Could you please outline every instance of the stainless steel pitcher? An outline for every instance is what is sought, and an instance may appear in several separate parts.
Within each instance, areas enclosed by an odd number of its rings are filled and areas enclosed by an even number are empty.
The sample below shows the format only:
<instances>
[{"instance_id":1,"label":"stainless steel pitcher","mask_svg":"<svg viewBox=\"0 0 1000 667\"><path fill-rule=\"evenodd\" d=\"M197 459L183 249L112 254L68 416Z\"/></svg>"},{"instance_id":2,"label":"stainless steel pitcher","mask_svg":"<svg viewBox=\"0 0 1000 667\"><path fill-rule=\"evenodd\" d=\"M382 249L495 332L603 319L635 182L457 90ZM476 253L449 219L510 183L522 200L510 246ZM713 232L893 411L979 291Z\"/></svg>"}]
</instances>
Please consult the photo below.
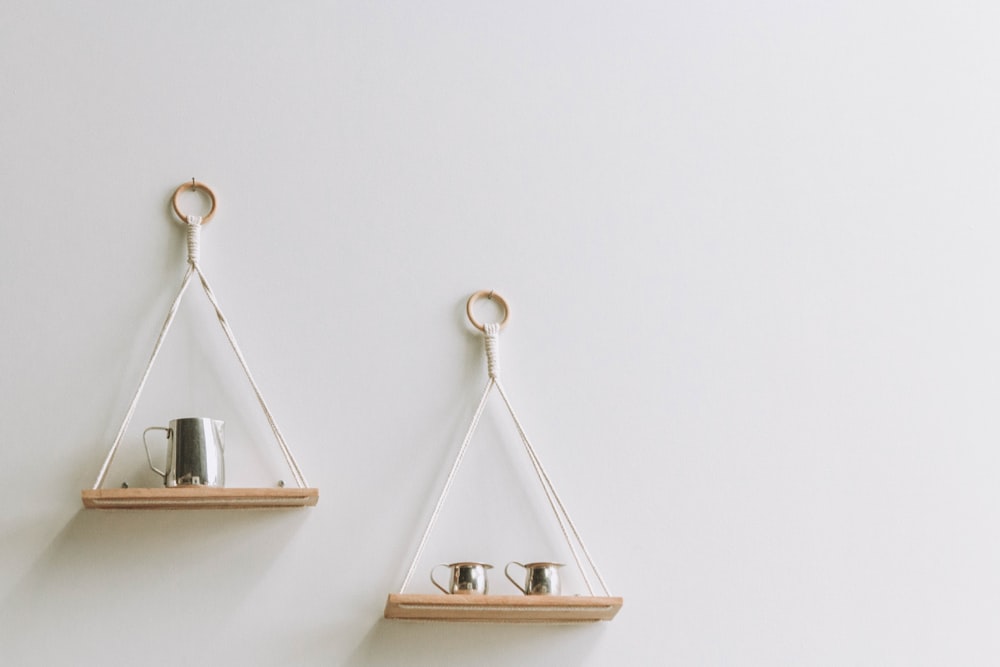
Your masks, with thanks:
<instances>
[{"instance_id":1,"label":"stainless steel pitcher","mask_svg":"<svg viewBox=\"0 0 1000 667\"><path fill-rule=\"evenodd\" d=\"M504 571L506 577L525 595L559 595L561 591L561 584L559 576L559 570L564 564L548 562L539 562L523 564L513 560L505 566ZM509 573L510 565L516 565L524 569L526 573L524 586L520 585Z\"/></svg>"},{"instance_id":2,"label":"stainless steel pitcher","mask_svg":"<svg viewBox=\"0 0 1000 667\"><path fill-rule=\"evenodd\" d=\"M493 568L490 564L475 562L460 562L449 564L440 564L432 568L430 575L432 583L446 594L458 594L485 595L488 589L487 570ZM441 567L446 567L450 569L449 585L445 588L434 579L434 571Z\"/></svg>"},{"instance_id":3,"label":"stainless steel pitcher","mask_svg":"<svg viewBox=\"0 0 1000 667\"><path fill-rule=\"evenodd\" d=\"M150 468L163 477L165 487L171 487L195 485L219 487L224 487L224 444L223 439L224 421L197 417L170 420L168 427L148 427L142 434ZM153 464L147 439L148 431L161 430L166 432L167 444L166 470L161 470Z\"/></svg>"}]
</instances>

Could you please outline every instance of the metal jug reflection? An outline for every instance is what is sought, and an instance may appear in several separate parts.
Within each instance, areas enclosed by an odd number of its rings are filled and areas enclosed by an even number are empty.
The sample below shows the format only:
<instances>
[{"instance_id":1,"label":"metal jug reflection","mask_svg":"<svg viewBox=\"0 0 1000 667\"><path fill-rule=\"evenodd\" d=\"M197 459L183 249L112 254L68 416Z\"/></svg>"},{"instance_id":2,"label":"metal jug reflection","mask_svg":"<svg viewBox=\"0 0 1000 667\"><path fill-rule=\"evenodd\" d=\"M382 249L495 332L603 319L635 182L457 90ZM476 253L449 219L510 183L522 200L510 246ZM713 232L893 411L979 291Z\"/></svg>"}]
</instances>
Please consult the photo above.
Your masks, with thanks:
<instances>
[{"instance_id":1,"label":"metal jug reflection","mask_svg":"<svg viewBox=\"0 0 1000 667\"><path fill-rule=\"evenodd\" d=\"M493 567L489 564L477 562L460 562L449 564L440 564L432 568L430 575L432 583L439 589L447 594L485 595L488 589L487 570ZM447 587L441 585L434 578L434 571L441 567L446 567L450 569L449 583Z\"/></svg>"},{"instance_id":2,"label":"metal jug reflection","mask_svg":"<svg viewBox=\"0 0 1000 667\"><path fill-rule=\"evenodd\" d=\"M523 564L513 560L505 566L504 571L506 577L525 595L559 595L561 591L561 586L559 574L559 569L565 564L548 562L539 562ZM516 565L526 570L525 583L523 587L510 575L509 570L510 565Z\"/></svg>"},{"instance_id":3,"label":"metal jug reflection","mask_svg":"<svg viewBox=\"0 0 1000 667\"><path fill-rule=\"evenodd\" d=\"M223 439L224 421L207 418L183 418L170 421L168 427L148 427L143 433L143 440L150 468L162 477L166 487L189 486L194 485L220 487L224 486L224 444ZM168 444L166 463L166 470L161 470L153 464L147 439L148 431L165 430Z\"/></svg>"}]
</instances>

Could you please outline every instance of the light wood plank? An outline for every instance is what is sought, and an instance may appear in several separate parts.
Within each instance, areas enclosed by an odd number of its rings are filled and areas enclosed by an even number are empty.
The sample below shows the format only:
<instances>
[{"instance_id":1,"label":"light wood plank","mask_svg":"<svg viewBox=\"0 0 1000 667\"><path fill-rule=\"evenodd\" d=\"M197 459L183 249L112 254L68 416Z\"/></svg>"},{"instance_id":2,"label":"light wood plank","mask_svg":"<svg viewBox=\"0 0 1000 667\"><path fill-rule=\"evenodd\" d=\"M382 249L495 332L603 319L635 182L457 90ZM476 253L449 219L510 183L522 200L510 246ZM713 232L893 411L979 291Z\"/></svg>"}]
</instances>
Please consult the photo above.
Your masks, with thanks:
<instances>
[{"instance_id":1,"label":"light wood plank","mask_svg":"<svg viewBox=\"0 0 1000 667\"><path fill-rule=\"evenodd\" d=\"M84 507L95 509L234 509L314 506L318 501L318 488L224 488L197 486L170 488L134 488L87 490L81 492Z\"/></svg>"},{"instance_id":2,"label":"light wood plank","mask_svg":"<svg viewBox=\"0 0 1000 667\"><path fill-rule=\"evenodd\" d=\"M452 621L510 623L575 623L611 620L622 606L624 600L620 597L562 596L521 596L418 594L389 594L384 612L385 618L433 621Z\"/></svg>"}]
</instances>

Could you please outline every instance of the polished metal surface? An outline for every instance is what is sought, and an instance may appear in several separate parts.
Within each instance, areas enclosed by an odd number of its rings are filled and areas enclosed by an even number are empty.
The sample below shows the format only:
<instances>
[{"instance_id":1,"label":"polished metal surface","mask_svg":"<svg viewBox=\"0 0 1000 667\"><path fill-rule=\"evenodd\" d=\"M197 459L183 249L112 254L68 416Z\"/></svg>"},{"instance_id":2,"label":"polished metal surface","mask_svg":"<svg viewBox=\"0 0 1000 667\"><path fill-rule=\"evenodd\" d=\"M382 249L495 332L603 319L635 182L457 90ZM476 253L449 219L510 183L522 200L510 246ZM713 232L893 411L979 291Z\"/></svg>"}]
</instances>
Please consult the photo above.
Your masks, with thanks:
<instances>
[{"instance_id":1,"label":"polished metal surface","mask_svg":"<svg viewBox=\"0 0 1000 667\"><path fill-rule=\"evenodd\" d=\"M461 594L484 595L488 592L487 570L493 568L490 564L475 562L460 562L449 564L440 564L432 568L430 575L432 583L446 594ZM450 572L449 583L447 587L440 585L434 578L434 571L441 567L449 568Z\"/></svg>"},{"instance_id":2,"label":"polished metal surface","mask_svg":"<svg viewBox=\"0 0 1000 667\"><path fill-rule=\"evenodd\" d=\"M182 418L169 421L169 427L149 427L142 433L150 468L163 477L165 486L170 487L195 485L219 487L224 487L224 421L207 418ZM148 431L161 430L166 432L167 444L166 470L161 470L153 464L147 439Z\"/></svg>"},{"instance_id":3,"label":"polished metal surface","mask_svg":"<svg viewBox=\"0 0 1000 667\"><path fill-rule=\"evenodd\" d=\"M513 560L505 566L504 571L506 577L525 595L561 595L561 584L559 574L559 568L563 567L562 563L540 562L523 564ZM509 569L512 564L525 569L525 583L523 587L509 574Z\"/></svg>"}]
</instances>

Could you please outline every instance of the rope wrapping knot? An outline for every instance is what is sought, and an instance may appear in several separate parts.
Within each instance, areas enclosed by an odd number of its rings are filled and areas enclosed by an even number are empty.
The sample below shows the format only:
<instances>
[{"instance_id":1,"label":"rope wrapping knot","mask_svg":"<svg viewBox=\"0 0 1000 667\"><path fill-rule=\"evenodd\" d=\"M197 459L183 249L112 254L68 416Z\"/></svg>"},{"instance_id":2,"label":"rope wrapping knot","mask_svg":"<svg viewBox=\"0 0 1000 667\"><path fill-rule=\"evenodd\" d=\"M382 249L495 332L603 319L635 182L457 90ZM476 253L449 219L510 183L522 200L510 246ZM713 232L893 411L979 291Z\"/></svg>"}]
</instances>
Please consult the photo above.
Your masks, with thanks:
<instances>
[{"instance_id":1,"label":"rope wrapping knot","mask_svg":"<svg viewBox=\"0 0 1000 667\"><path fill-rule=\"evenodd\" d=\"M500 325L497 323L484 324L484 341L487 358L487 365L489 377L494 380L498 378L500 370L499 363L499 337Z\"/></svg>"},{"instance_id":2,"label":"rope wrapping knot","mask_svg":"<svg viewBox=\"0 0 1000 667\"><path fill-rule=\"evenodd\" d=\"M191 215L186 216L187 230L188 263L193 266L197 266L200 256L200 235L202 220L202 216Z\"/></svg>"}]
</instances>

